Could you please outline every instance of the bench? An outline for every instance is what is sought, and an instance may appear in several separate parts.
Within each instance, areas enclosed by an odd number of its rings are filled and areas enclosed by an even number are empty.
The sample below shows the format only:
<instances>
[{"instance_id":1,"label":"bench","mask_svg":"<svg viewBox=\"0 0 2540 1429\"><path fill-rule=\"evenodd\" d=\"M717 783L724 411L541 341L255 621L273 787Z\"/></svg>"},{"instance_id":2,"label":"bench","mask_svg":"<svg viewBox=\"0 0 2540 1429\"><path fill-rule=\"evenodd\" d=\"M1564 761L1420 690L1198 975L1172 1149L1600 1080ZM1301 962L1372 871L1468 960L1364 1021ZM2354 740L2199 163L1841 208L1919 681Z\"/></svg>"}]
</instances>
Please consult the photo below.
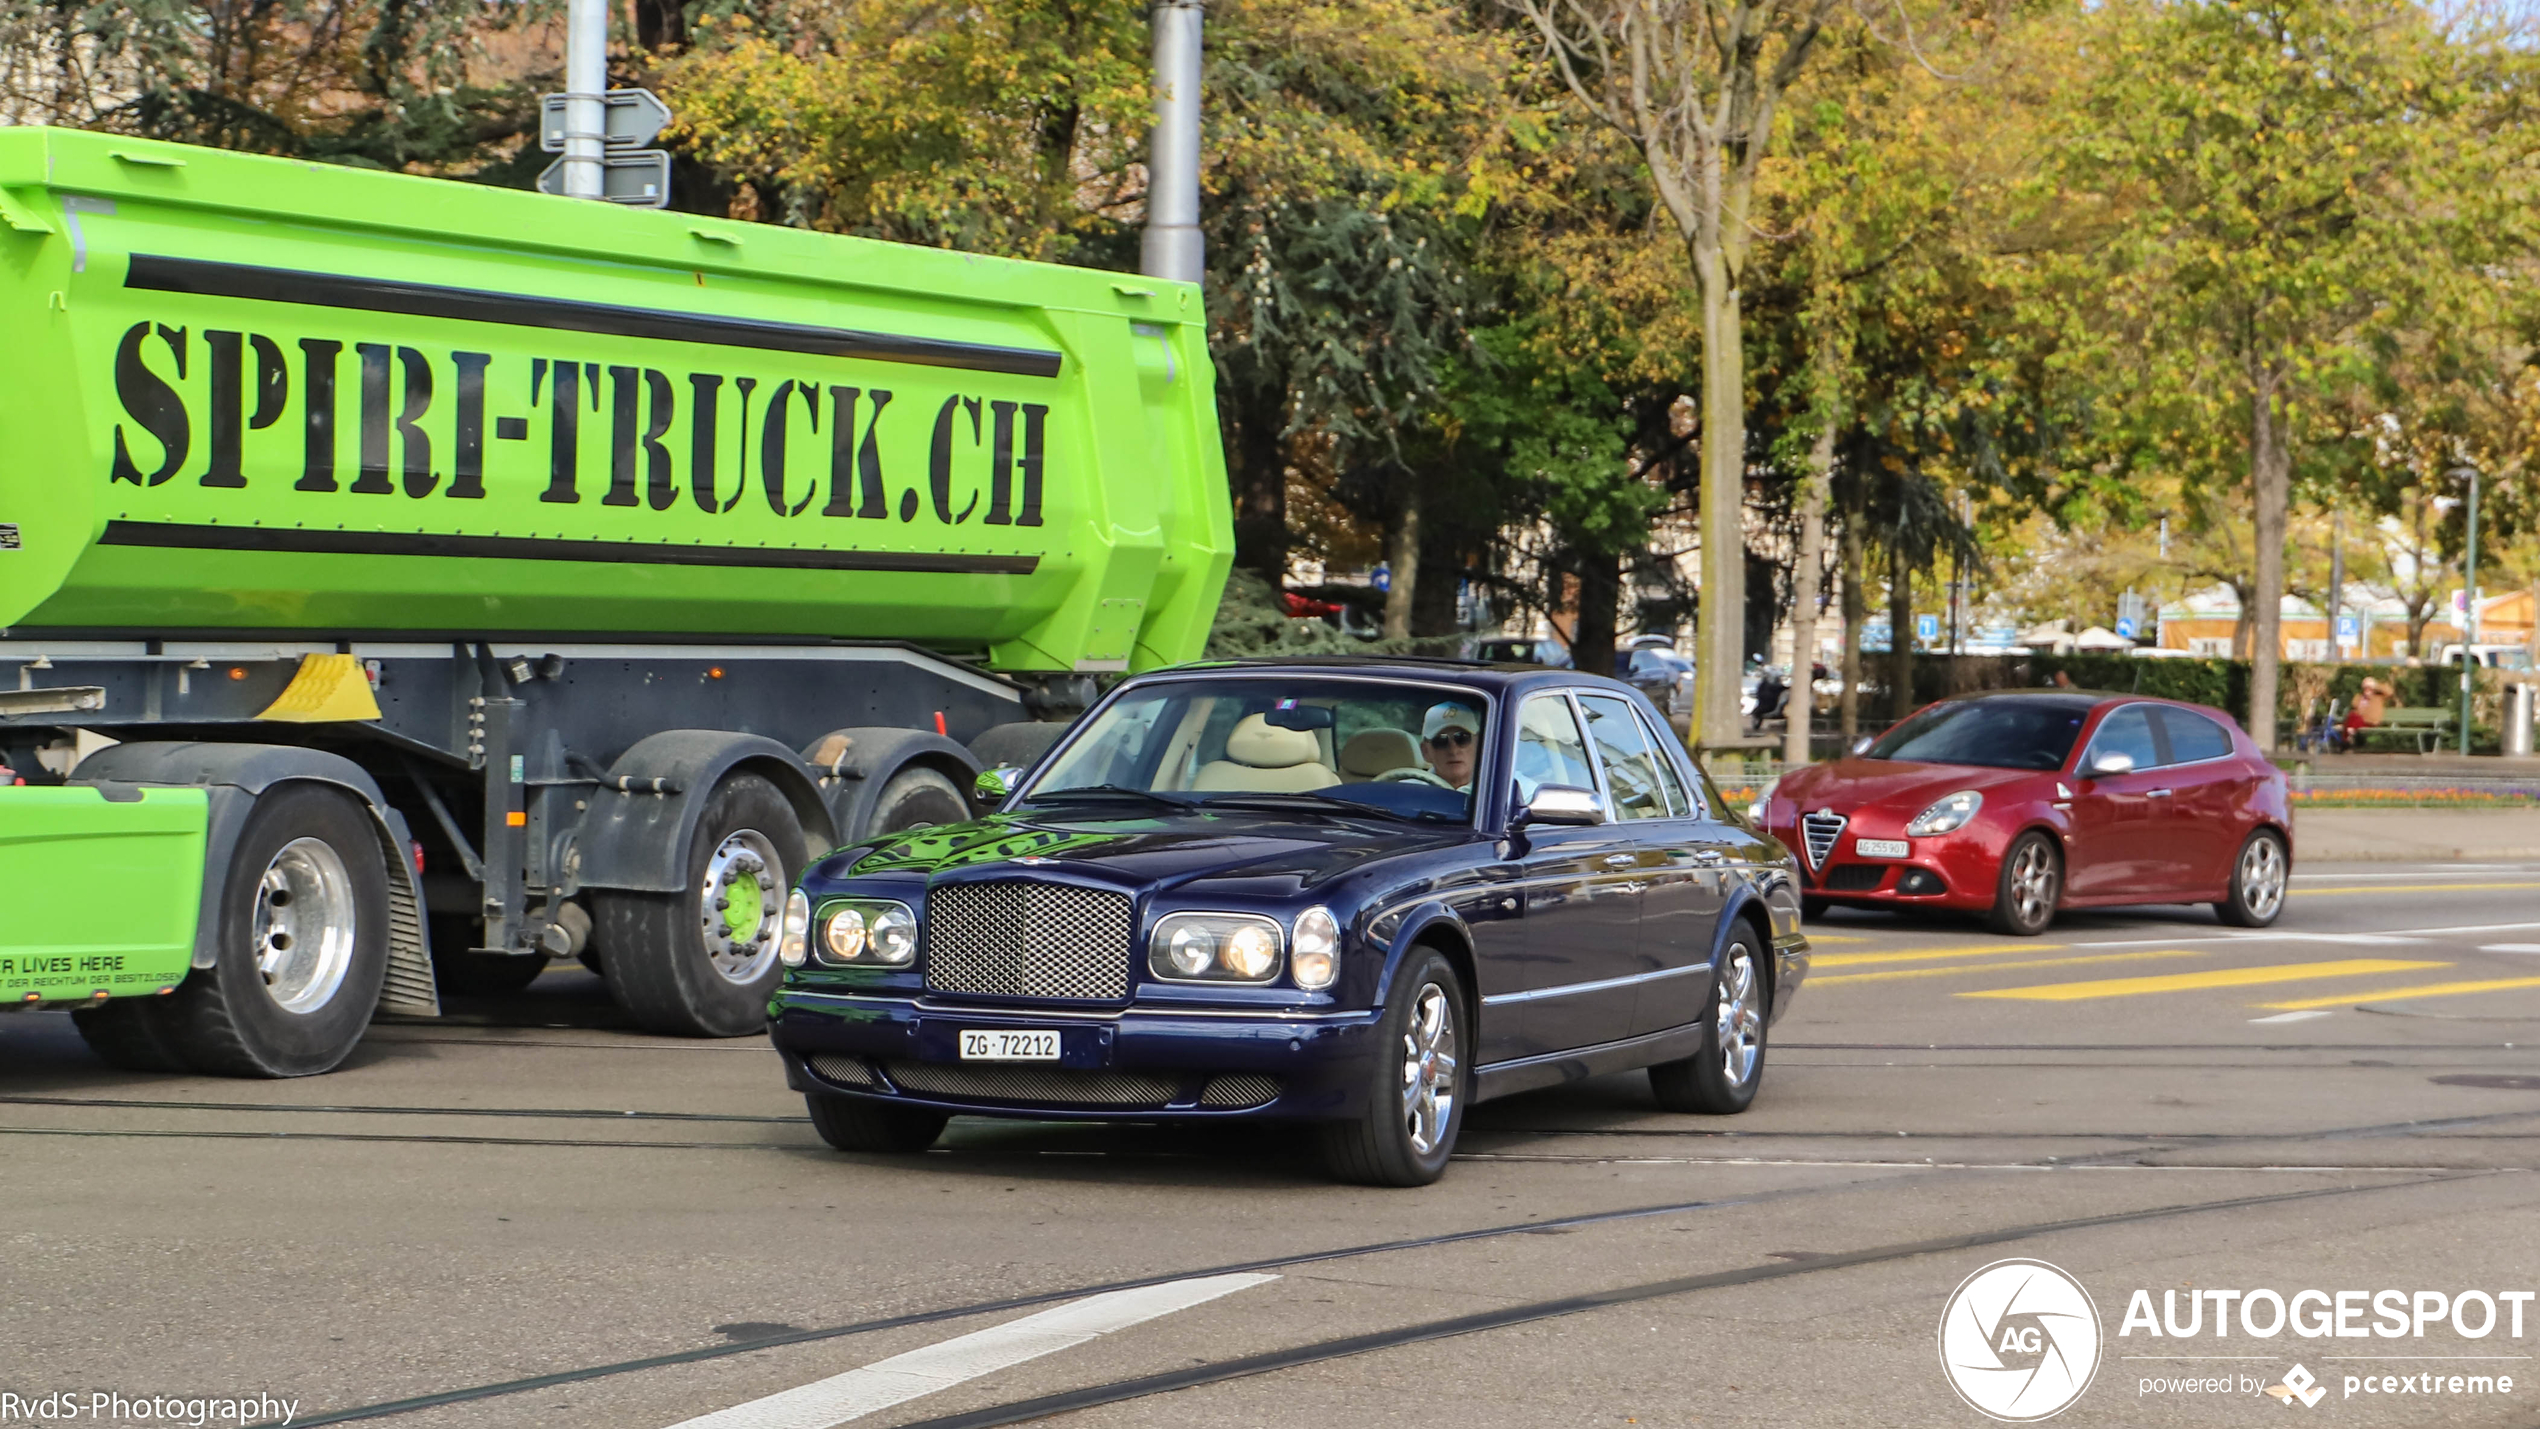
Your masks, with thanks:
<instances>
[{"instance_id":1,"label":"bench","mask_svg":"<svg viewBox=\"0 0 2540 1429\"><path fill-rule=\"evenodd\" d=\"M2445 707L2426 706L2422 707L2388 706L2383 709L2381 723L2353 730L2350 747L2359 752L2382 750L2391 752L2406 751L2429 754L2442 745L2454 730L2455 712Z\"/></svg>"}]
</instances>

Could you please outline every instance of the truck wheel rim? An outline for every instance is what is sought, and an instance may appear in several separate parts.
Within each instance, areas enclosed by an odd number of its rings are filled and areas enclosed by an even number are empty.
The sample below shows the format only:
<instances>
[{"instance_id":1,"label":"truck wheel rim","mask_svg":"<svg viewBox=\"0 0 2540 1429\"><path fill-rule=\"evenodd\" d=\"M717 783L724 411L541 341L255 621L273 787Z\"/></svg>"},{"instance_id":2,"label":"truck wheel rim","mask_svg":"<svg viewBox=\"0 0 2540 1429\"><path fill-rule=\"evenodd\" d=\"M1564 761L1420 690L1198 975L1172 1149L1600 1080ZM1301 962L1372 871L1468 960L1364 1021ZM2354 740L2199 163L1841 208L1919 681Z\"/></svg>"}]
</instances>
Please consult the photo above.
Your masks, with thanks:
<instances>
[{"instance_id":1,"label":"truck wheel rim","mask_svg":"<svg viewBox=\"0 0 2540 1429\"><path fill-rule=\"evenodd\" d=\"M308 1014L330 1003L350 970L358 928L356 908L348 869L332 846L317 838L293 839L275 854L259 883L250 927L260 977L268 995L285 1013Z\"/></svg>"},{"instance_id":2,"label":"truck wheel rim","mask_svg":"<svg viewBox=\"0 0 2540 1429\"><path fill-rule=\"evenodd\" d=\"M2281 851L2273 839L2261 836L2250 841L2241 858L2240 869L2242 902L2251 914L2262 919L2273 916L2283 899L2286 876Z\"/></svg>"},{"instance_id":3,"label":"truck wheel rim","mask_svg":"<svg viewBox=\"0 0 2540 1429\"><path fill-rule=\"evenodd\" d=\"M785 870L769 839L758 831L745 829L729 834L709 861L701 889L701 932L709 962L721 976L737 984L750 984L762 976L777 955L775 934Z\"/></svg>"}]
</instances>

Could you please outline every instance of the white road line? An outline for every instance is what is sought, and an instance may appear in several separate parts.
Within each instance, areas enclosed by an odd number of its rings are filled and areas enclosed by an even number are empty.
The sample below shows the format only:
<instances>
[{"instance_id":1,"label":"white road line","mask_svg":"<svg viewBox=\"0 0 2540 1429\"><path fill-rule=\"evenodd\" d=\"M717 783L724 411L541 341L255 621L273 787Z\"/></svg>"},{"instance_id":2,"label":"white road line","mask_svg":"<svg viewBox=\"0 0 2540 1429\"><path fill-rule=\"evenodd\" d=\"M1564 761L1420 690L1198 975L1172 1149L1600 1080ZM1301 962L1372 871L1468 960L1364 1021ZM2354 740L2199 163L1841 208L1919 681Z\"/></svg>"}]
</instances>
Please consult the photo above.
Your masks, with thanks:
<instances>
[{"instance_id":1,"label":"white road line","mask_svg":"<svg viewBox=\"0 0 2540 1429\"><path fill-rule=\"evenodd\" d=\"M2525 954L2540 954L2540 943L2500 943L2481 945L2478 951L2496 953Z\"/></svg>"},{"instance_id":2,"label":"white road line","mask_svg":"<svg viewBox=\"0 0 2540 1429\"><path fill-rule=\"evenodd\" d=\"M2419 879L2453 873L2465 874L2476 873L2529 871L2526 865L2457 864L2444 863L2420 865L2410 870L2391 872L2376 871L2372 872L2304 872L2291 875L2294 880L2329 880L2351 882L2381 880Z\"/></svg>"},{"instance_id":3,"label":"white road line","mask_svg":"<svg viewBox=\"0 0 2540 1429\"><path fill-rule=\"evenodd\" d=\"M2298 1022L2331 1015L2328 1010L2306 1010L2281 1013L2249 1019L2252 1024L2273 1024Z\"/></svg>"},{"instance_id":4,"label":"white road line","mask_svg":"<svg viewBox=\"0 0 2540 1429\"><path fill-rule=\"evenodd\" d=\"M1280 1278L1269 1274L1245 1273L1198 1278L1095 1295L983 1330L898 1355L852 1371L676 1424L671 1429L824 1429L1246 1288Z\"/></svg>"}]
</instances>

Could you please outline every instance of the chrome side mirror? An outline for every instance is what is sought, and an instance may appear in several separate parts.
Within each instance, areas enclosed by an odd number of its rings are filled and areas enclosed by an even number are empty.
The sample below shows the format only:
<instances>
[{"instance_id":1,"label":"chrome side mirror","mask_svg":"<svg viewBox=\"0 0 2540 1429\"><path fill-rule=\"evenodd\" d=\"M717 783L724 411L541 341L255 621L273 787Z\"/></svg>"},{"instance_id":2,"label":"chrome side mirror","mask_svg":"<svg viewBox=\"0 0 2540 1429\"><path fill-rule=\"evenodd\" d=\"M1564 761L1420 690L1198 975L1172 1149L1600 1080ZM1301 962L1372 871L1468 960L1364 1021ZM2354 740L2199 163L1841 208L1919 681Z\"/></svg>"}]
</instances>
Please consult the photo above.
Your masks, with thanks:
<instances>
[{"instance_id":1,"label":"chrome side mirror","mask_svg":"<svg viewBox=\"0 0 2540 1429\"><path fill-rule=\"evenodd\" d=\"M1010 796L1025 772L1022 767L1010 765L1000 765L981 769L974 782L974 794L979 801L986 804L1000 803Z\"/></svg>"},{"instance_id":2,"label":"chrome side mirror","mask_svg":"<svg viewBox=\"0 0 2540 1429\"><path fill-rule=\"evenodd\" d=\"M1593 791L1572 786L1543 786L1520 810L1520 823L1571 826L1599 825L1606 821L1603 806Z\"/></svg>"},{"instance_id":3,"label":"chrome side mirror","mask_svg":"<svg viewBox=\"0 0 2540 1429\"><path fill-rule=\"evenodd\" d=\"M2106 778L2132 773L2135 768L2135 761L2131 755L2118 751L2106 751L2095 756L2085 772L2091 778Z\"/></svg>"}]
</instances>

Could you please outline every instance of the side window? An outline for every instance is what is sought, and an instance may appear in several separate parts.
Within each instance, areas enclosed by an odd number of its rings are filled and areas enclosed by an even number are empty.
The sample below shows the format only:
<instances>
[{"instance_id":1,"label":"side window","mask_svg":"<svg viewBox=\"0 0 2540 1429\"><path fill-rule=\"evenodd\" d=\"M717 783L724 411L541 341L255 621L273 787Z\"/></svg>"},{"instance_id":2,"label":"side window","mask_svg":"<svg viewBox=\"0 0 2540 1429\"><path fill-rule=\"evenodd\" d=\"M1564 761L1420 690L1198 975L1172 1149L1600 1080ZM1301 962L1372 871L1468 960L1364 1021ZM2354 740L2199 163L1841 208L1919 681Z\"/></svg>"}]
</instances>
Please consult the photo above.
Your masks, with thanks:
<instances>
[{"instance_id":1,"label":"side window","mask_svg":"<svg viewBox=\"0 0 2540 1429\"><path fill-rule=\"evenodd\" d=\"M1615 817L1620 820L1666 818L1671 812L1664 785L1660 781L1653 752L1629 703L1613 696L1583 695L1580 700L1606 771Z\"/></svg>"},{"instance_id":2,"label":"side window","mask_svg":"<svg viewBox=\"0 0 2540 1429\"><path fill-rule=\"evenodd\" d=\"M2228 757L2234 751L2231 735L2210 718L2185 709L2161 707L2160 714L2174 763L2187 763Z\"/></svg>"},{"instance_id":3,"label":"side window","mask_svg":"<svg viewBox=\"0 0 2540 1429\"><path fill-rule=\"evenodd\" d=\"M1676 817L1699 816L1703 813L1702 801L1687 790L1668 746L1671 735L1652 729L1645 714L1636 711L1645 737L1651 741L1654 766Z\"/></svg>"},{"instance_id":4,"label":"side window","mask_svg":"<svg viewBox=\"0 0 2540 1429\"><path fill-rule=\"evenodd\" d=\"M1540 694L1527 699L1521 710L1517 735L1515 771L1520 799L1529 801L1537 790L1545 785L1570 786L1594 791L1597 786L1589 759L1567 699L1559 694Z\"/></svg>"},{"instance_id":5,"label":"side window","mask_svg":"<svg viewBox=\"0 0 2540 1429\"><path fill-rule=\"evenodd\" d=\"M2137 770L2156 767L2161 763L2149 716L2153 706L2131 705L2116 710L2103 720L2092 740L2089 753L2083 764L2085 768L2111 752L2130 755Z\"/></svg>"}]
</instances>

